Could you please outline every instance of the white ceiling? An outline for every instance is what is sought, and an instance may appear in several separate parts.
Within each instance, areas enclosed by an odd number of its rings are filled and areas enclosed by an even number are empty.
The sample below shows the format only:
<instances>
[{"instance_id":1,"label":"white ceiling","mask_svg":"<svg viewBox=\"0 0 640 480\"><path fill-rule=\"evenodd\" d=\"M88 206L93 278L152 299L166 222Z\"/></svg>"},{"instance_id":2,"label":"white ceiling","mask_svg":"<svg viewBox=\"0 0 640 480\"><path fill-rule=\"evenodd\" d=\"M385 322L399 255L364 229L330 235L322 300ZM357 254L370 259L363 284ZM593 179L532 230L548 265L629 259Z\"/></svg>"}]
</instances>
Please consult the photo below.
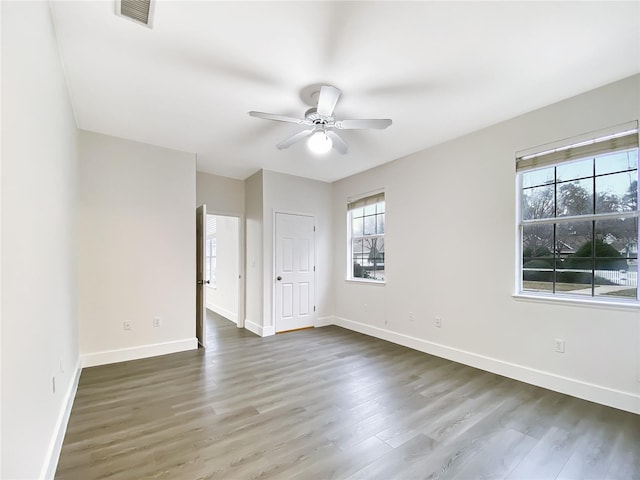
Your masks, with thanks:
<instances>
[{"instance_id":1,"label":"white ceiling","mask_svg":"<svg viewBox=\"0 0 640 480\"><path fill-rule=\"evenodd\" d=\"M79 128L198 154L197 170L243 179L262 168L330 182L387 162L478 129L640 72L640 2L330 2L269 2L157 1L152 30L115 15L114 1L52 1L52 11ZM385 130L340 132L351 148L346 156L333 152L321 157L311 154L303 141L281 152L274 145L303 127L249 117L247 111L256 110L298 117L308 108L299 96L302 88L315 83L333 84L344 92L334 112L338 118L393 118L393 125Z\"/></svg>"}]
</instances>

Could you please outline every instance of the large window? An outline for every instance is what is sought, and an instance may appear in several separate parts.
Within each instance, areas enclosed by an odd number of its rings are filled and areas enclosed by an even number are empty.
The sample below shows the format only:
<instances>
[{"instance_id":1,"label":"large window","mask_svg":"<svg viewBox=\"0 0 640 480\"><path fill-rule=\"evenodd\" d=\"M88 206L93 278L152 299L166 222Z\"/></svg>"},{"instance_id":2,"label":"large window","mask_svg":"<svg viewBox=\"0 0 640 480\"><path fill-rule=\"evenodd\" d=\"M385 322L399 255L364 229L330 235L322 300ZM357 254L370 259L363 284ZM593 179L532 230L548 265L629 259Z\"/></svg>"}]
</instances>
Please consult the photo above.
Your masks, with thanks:
<instances>
[{"instance_id":1,"label":"large window","mask_svg":"<svg viewBox=\"0 0 640 480\"><path fill-rule=\"evenodd\" d=\"M519 224L521 253L520 276L520 292L537 295L569 297L586 297L626 302L638 300L638 135L636 126L621 132L518 158L517 163L519 182L520 212Z\"/></svg>"},{"instance_id":2,"label":"large window","mask_svg":"<svg viewBox=\"0 0 640 480\"><path fill-rule=\"evenodd\" d=\"M385 244L384 240L385 226L385 207L384 192L349 202L348 207L349 253L350 262L348 278L354 280L365 280L377 282L383 282L385 278Z\"/></svg>"}]
</instances>

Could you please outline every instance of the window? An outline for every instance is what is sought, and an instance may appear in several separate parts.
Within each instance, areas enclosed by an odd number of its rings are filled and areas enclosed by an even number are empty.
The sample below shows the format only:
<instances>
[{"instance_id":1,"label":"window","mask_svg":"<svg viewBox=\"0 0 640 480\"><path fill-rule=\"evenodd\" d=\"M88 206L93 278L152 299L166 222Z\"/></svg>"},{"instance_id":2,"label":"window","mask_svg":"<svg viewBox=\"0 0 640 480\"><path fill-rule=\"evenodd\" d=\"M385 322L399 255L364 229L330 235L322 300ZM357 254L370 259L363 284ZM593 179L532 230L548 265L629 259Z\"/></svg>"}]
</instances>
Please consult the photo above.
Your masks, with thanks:
<instances>
[{"instance_id":1,"label":"window","mask_svg":"<svg viewBox=\"0 0 640 480\"><path fill-rule=\"evenodd\" d=\"M207 235L205 243L206 243L206 253L205 257L206 267L206 278L209 282L209 286L214 287L216 286L217 255L217 245L216 241L217 229L217 216L213 215L207 215L206 224L206 231Z\"/></svg>"},{"instance_id":2,"label":"window","mask_svg":"<svg viewBox=\"0 0 640 480\"><path fill-rule=\"evenodd\" d=\"M209 286L215 287L216 285L217 252L216 245L216 237L209 237L206 241L206 277L209 282Z\"/></svg>"},{"instance_id":3,"label":"window","mask_svg":"<svg viewBox=\"0 0 640 480\"><path fill-rule=\"evenodd\" d=\"M348 202L348 219L349 253L350 262L348 278L354 280L365 280L377 282L383 282L385 278L385 247L384 243L385 223L385 207L384 192L374 195Z\"/></svg>"},{"instance_id":4,"label":"window","mask_svg":"<svg viewBox=\"0 0 640 480\"><path fill-rule=\"evenodd\" d=\"M519 223L521 256L519 292L528 294L565 297L585 297L618 301L638 301L638 130L636 125L621 132L518 158L517 163L519 186L520 214Z\"/></svg>"}]
</instances>

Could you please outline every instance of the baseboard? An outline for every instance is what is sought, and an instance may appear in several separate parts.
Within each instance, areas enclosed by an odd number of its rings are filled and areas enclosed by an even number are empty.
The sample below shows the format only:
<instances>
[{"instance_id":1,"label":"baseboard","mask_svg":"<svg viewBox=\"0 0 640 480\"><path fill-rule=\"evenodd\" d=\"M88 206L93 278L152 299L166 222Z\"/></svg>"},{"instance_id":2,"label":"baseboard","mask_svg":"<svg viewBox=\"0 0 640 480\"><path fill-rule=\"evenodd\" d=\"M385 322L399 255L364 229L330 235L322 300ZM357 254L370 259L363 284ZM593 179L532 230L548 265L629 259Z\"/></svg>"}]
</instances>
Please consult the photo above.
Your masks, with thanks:
<instances>
[{"instance_id":1,"label":"baseboard","mask_svg":"<svg viewBox=\"0 0 640 480\"><path fill-rule=\"evenodd\" d=\"M257 335L263 337L275 335L275 326L268 326L264 327L255 323L248 319L245 319L245 328Z\"/></svg>"},{"instance_id":2,"label":"baseboard","mask_svg":"<svg viewBox=\"0 0 640 480\"><path fill-rule=\"evenodd\" d=\"M190 350L197 349L198 345L196 337L187 339L169 342L112 350L103 351L85 354L80 355L82 368L121 362L180 352Z\"/></svg>"},{"instance_id":3,"label":"baseboard","mask_svg":"<svg viewBox=\"0 0 640 480\"><path fill-rule=\"evenodd\" d=\"M338 317L325 317L326 321L344 328L385 340L420 351L493 373L569 395L630 412L640 414L640 396L632 393L616 390L547 372L454 348L385 329Z\"/></svg>"},{"instance_id":4,"label":"baseboard","mask_svg":"<svg viewBox=\"0 0 640 480\"><path fill-rule=\"evenodd\" d=\"M263 337L275 335L275 326L265 326L267 327L263 327Z\"/></svg>"},{"instance_id":5,"label":"baseboard","mask_svg":"<svg viewBox=\"0 0 640 480\"><path fill-rule=\"evenodd\" d=\"M335 317L329 316L327 317L320 317L315 319L313 323L313 326L317 328L327 326L334 324L335 324L335 320L334 322Z\"/></svg>"},{"instance_id":6,"label":"baseboard","mask_svg":"<svg viewBox=\"0 0 640 480\"><path fill-rule=\"evenodd\" d=\"M52 437L40 478L48 480L54 478L58 463L62 446L64 439L73 404L77 390L81 372L80 361L78 360L73 378L71 379L64 397L63 406L58 416L55 426L54 434Z\"/></svg>"},{"instance_id":7,"label":"baseboard","mask_svg":"<svg viewBox=\"0 0 640 480\"><path fill-rule=\"evenodd\" d=\"M237 324L238 320L238 316L229 310L225 309L213 304L207 304L206 308L216 313Z\"/></svg>"}]
</instances>

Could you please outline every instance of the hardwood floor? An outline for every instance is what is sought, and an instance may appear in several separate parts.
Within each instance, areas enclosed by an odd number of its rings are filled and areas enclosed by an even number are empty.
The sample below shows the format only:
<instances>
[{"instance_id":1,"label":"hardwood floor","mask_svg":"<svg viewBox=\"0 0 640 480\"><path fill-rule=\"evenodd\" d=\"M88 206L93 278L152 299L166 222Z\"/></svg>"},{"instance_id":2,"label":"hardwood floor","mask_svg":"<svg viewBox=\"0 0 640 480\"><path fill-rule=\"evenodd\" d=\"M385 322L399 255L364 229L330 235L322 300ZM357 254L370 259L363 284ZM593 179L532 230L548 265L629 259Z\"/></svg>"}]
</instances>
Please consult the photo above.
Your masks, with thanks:
<instances>
[{"instance_id":1,"label":"hardwood floor","mask_svg":"<svg viewBox=\"0 0 640 480\"><path fill-rule=\"evenodd\" d=\"M640 479L640 417L501 377L336 327L327 327L260 338L222 318L208 315L210 348L83 370L55 479L246 479L259 478L298 479L536 479Z\"/></svg>"}]
</instances>

